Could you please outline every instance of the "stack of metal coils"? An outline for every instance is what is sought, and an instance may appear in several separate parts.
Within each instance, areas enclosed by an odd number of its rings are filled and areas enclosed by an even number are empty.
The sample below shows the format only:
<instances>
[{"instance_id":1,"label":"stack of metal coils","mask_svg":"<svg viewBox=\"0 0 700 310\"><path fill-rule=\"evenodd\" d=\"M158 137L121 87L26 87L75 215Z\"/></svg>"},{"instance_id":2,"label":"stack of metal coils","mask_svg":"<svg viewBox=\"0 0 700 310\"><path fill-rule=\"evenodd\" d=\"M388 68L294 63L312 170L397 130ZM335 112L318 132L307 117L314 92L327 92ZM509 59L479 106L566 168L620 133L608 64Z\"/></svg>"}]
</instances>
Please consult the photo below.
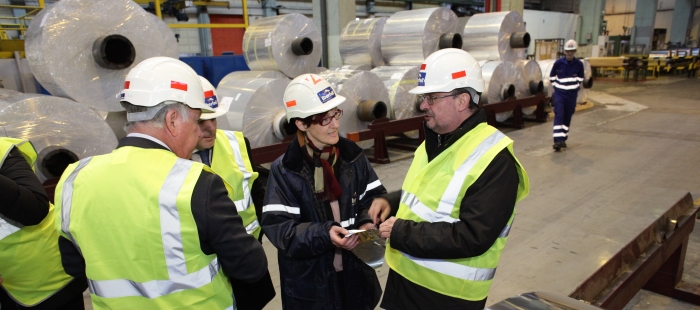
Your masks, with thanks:
<instances>
[{"instance_id":1,"label":"stack of metal coils","mask_svg":"<svg viewBox=\"0 0 700 310\"><path fill-rule=\"evenodd\" d=\"M91 109L70 99L38 94L26 94L12 91L0 90L0 136L30 140L37 152L36 172L42 182L48 179L60 177L67 165L80 159L96 155L110 153L117 145L117 140L111 129L101 117Z\"/></svg>"},{"instance_id":2,"label":"stack of metal coils","mask_svg":"<svg viewBox=\"0 0 700 310\"><path fill-rule=\"evenodd\" d=\"M530 81L525 82L526 76L525 67L516 67L516 61L523 60L530 42L530 36L525 30L525 24L521 16L516 12L511 11L507 12L500 12L476 14L469 19L464 27L462 36L464 43L462 48L482 64L482 73L487 85L487 90L481 95L482 103L489 104L500 102L510 97L524 97L532 95L528 85ZM495 116L498 122L503 122L512 115L512 111L499 113ZM524 113L532 113L535 109L524 109ZM510 91L511 87L515 87L514 92Z\"/></svg>"},{"instance_id":3,"label":"stack of metal coils","mask_svg":"<svg viewBox=\"0 0 700 310\"><path fill-rule=\"evenodd\" d=\"M349 133L367 129L367 126L373 121L387 116L387 102L389 102L389 95L382 80L375 74L367 71L355 70L339 70L322 71L319 75L331 83L331 84L338 94L345 97L347 100L338 107L345 112L340 125L339 134L344 137ZM362 141L357 144L364 148L372 147L373 141Z\"/></svg>"},{"instance_id":4,"label":"stack of metal coils","mask_svg":"<svg viewBox=\"0 0 700 310\"><path fill-rule=\"evenodd\" d=\"M131 0L62 0L47 7L39 12L27 30L25 46L28 63L34 76L41 85L54 96L34 94L9 94L5 90L0 98L0 124L3 135L30 140L38 151L37 173L42 181L59 176L68 164L82 158L111 152L117 146L117 137L124 137L125 114L117 96L123 87L124 79L129 70L144 59L157 56L179 57L177 43L168 26L161 20Z\"/></svg>"},{"instance_id":5,"label":"stack of metal coils","mask_svg":"<svg viewBox=\"0 0 700 310\"><path fill-rule=\"evenodd\" d=\"M544 91L544 84L541 69L535 60L519 60L514 63L517 69L516 90L516 98L531 96L540 93ZM525 115L529 115L533 114L537 107L533 106L531 107L523 108L522 110Z\"/></svg>"}]
</instances>

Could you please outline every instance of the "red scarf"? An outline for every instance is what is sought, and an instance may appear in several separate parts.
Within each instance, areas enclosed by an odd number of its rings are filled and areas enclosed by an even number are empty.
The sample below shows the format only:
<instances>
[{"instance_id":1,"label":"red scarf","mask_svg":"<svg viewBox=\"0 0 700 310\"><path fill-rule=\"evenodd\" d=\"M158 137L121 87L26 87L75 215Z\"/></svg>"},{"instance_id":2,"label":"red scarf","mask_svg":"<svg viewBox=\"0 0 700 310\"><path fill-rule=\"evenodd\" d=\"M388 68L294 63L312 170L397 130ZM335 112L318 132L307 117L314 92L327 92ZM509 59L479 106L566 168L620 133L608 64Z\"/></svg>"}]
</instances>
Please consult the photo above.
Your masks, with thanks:
<instances>
[{"instance_id":1,"label":"red scarf","mask_svg":"<svg viewBox=\"0 0 700 310\"><path fill-rule=\"evenodd\" d=\"M333 166L338 162L339 156L339 150L335 145L327 146L320 150L314 146L312 141L308 139L304 133L299 130L297 138L301 147L307 150L306 155L311 158L314 165L314 192L326 202L336 200L341 196L343 192L334 174Z\"/></svg>"}]
</instances>

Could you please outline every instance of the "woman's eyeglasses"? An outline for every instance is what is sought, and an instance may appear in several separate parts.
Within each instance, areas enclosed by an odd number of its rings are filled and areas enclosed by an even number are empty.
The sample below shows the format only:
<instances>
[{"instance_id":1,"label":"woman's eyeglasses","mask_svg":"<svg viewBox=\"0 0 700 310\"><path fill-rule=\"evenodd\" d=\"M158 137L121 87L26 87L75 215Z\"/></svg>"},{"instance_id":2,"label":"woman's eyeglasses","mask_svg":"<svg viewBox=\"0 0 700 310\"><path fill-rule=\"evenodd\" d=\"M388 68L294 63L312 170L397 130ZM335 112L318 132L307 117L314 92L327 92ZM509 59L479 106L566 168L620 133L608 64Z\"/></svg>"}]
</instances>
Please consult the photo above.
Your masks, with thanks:
<instances>
[{"instance_id":1,"label":"woman's eyeglasses","mask_svg":"<svg viewBox=\"0 0 700 310\"><path fill-rule=\"evenodd\" d=\"M317 121L318 124L322 126L326 126L330 124L333 118L334 118L337 120L338 120L342 117L343 113L343 111L339 109L336 109L334 113L331 115L323 118L319 121Z\"/></svg>"}]
</instances>

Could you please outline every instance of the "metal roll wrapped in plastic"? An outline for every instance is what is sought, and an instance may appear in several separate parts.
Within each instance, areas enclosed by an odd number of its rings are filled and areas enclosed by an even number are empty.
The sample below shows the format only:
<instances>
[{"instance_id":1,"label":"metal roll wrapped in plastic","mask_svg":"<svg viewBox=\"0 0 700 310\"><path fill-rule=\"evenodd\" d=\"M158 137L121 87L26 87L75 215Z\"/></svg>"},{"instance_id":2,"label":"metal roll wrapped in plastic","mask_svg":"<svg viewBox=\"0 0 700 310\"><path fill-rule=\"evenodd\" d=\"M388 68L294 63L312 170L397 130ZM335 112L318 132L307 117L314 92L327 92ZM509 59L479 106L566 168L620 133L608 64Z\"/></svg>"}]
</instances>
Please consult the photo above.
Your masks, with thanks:
<instances>
[{"instance_id":1,"label":"metal roll wrapped in plastic","mask_svg":"<svg viewBox=\"0 0 700 310\"><path fill-rule=\"evenodd\" d=\"M544 82L543 82L541 69L535 60L519 60L514 63L518 73L518 77L516 81L516 97L519 98L531 96L544 91ZM523 108L522 110L525 115L530 115L534 113L537 106Z\"/></svg>"},{"instance_id":2,"label":"metal roll wrapped in plastic","mask_svg":"<svg viewBox=\"0 0 700 310\"><path fill-rule=\"evenodd\" d=\"M235 71L226 75L219 83L220 84L232 79L245 79L266 78L270 78L274 79L279 78L289 78L280 71Z\"/></svg>"},{"instance_id":3,"label":"metal roll wrapped in plastic","mask_svg":"<svg viewBox=\"0 0 700 310\"><path fill-rule=\"evenodd\" d=\"M281 142L286 135L283 127L287 124L283 98L285 89L290 82L288 78L273 79L265 78L257 78L255 79L232 79L218 84L217 93L221 102L231 101L231 106L226 116L230 130L241 131L248 139L252 148L270 145Z\"/></svg>"},{"instance_id":4,"label":"metal roll wrapped in plastic","mask_svg":"<svg viewBox=\"0 0 700 310\"><path fill-rule=\"evenodd\" d=\"M367 125L376 119L380 118L387 117L389 96L382 80L375 74L367 71L351 70L339 70L333 71L329 70L318 74L330 83L339 95L346 97L346 101L339 106L339 109L343 110L343 117L340 122L339 134L345 138L349 132L354 132L367 129ZM357 143L360 147L368 148L373 145L373 141L361 141Z\"/></svg>"},{"instance_id":5,"label":"metal roll wrapped in plastic","mask_svg":"<svg viewBox=\"0 0 700 310\"><path fill-rule=\"evenodd\" d=\"M392 66L413 66L420 65L427 56L440 49L449 47L458 48L462 47L461 29L457 29L458 25L457 15L448 8L440 7L397 12L387 19L382 33L381 44L381 52L386 64Z\"/></svg>"},{"instance_id":6,"label":"metal roll wrapped in plastic","mask_svg":"<svg viewBox=\"0 0 700 310\"><path fill-rule=\"evenodd\" d=\"M510 62L496 61L479 61L482 70L482 74L485 84L485 90L482 94L480 101L484 104L490 104L504 101L509 98L515 97L516 93L515 85L517 82L517 70L514 64ZM506 120L512 115L512 111L496 113L496 121L501 122Z\"/></svg>"},{"instance_id":7,"label":"metal roll wrapped in plastic","mask_svg":"<svg viewBox=\"0 0 700 310\"><path fill-rule=\"evenodd\" d=\"M73 99L82 104L100 111L123 111L116 96L122 88L125 76L131 68L145 59L156 56L178 57L178 47L173 33L164 22L131 0L62 0L40 11L28 28L25 45L27 58L32 71L38 82L53 95Z\"/></svg>"},{"instance_id":8,"label":"metal roll wrapped in plastic","mask_svg":"<svg viewBox=\"0 0 700 310\"><path fill-rule=\"evenodd\" d=\"M525 24L521 16L517 12L511 11L499 12L475 14L468 20L463 30L462 36L464 44L462 48L473 56L476 60L496 60L513 62L517 60L524 59L526 50L530 43L530 36L525 29Z\"/></svg>"},{"instance_id":9,"label":"metal roll wrapped in plastic","mask_svg":"<svg viewBox=\"0 0 700 310\"><path fill-rule=\"evenodd\" d=\"M314 72L319 63L321 56L321 37L312 20L298 13L282 15L257 19L251 23L245 32L243 39L243 49L246 62L251 71L265 71L272 70L279 71L292 78L305 73Z\"/></svg>"},{"instance_id":10,"label":"metal roll wrapped in plastic","mask_svg":"<svg viewBox=\"0 0 700 310\"><path fill-rule=\"evenodd\" d=\"M325 69L328 70L353 70L370 71L372 68L372 66L364 64L362 65L344 65L340 67L330 68L332 69ZM326 70L322 70L318 72L322 72Z\"/></svg>"},{"instance_id":11,"label":"metal roll wrapped in plastic","mask_svg":"<svg viewBox=\"0 0 700 310\"><path fill-rule=\"evenodd\" d=\"M72 100L65 98L35 94L19 94L2 99L0 106L5 106L0 112L0 124L6 136L23 139L31 141L38 154L36 165L36 173L42 182L51 178L60 177L67 165L83 158L109 153L117 146L117 139L109 126L99 115L89 108Z\"/></svg>"},{"instance_id":12,"label":"metal roll wrapped in plastic","mask_svg":"<svg viewBox=\"0 0 700 310\"><path fill-rule=\"evenodd\" d=\"M577 104L585 104L588 100L588 95L589 89L593 86L592 69L588 60L586 59L580 59L584 66L584 81L579 89L577 96Z\"/></svg>"},{"instance_id":13,"label":"metal roll wrapped in plastic","mask_svg":"<svg viewBox=\"0 0 700 310\"><path fill-rule=\"evenodd\" d=\"M542 73L544 88L546 95L552 97L554 89L551 83L550 76L553 65L556 60L552 59L548 59L546 60L542 60L536 61L540 67Z\"/></svg>"},{"instance_id":14,"label":"metal roll wrapped in plastic","mask_svg":"<svg viewBox=\"0 0 700 310\"><path fill-rule=\"evenodd\" d=\"M417 96L408 92L408 91L417 86L417 80L419 71L419 67L415 66L381 66L369 71L375 74L383 81L389 96L389 117L392 119L405 119L421 115L422 113L418 107Z\"/></svg>"},{"instance_id":15,"label":"metal roll wrapped in plastic","mask_svg":"<svg viewBox=\"0 0 700 310\"><path fill-rule=\"evenodd\" d=\"M339 43L340 47L340 54L344 65L368 65L370 69L376 67L384 65L384 61L381 52L381 38L384 25L387 19L385 16L380 18L374 18L359 20L354 20L348 23L341 34Z\"/></svg>"}]
</instances>

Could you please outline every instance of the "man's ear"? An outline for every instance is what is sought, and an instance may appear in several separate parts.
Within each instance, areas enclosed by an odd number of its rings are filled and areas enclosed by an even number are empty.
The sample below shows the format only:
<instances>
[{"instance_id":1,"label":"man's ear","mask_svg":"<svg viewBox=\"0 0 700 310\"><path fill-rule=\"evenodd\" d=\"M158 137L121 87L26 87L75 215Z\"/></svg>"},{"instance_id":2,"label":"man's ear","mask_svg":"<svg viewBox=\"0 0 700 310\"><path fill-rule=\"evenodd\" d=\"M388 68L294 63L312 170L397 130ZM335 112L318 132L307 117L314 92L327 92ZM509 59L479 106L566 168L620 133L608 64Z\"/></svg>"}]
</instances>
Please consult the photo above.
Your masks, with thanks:
<instances>
[{"instance_id":1,"label":"man's ear","mask_svg":"<svg viewBox=\"0 0 700 310\"><path fill-rule=\"evenodd\" d=\"M173 137L177 137L179 134L179 130L181 126L182 120L183 122L182 118L176 109L171 109L166 113L165 120L165 125L168 131Z\"/></svg>"},{"instance_id":2,"label":"man's ear","mask_svg":"<svg viewBox=\"0 0 700 310\"><path fill-rule=\"evenodd\" d=\"M295 126L296 124L297 128L303 132L305 132L306 131L308 127L302 121L298 119L295 120Z\"/></svg>"},{"instance_id":3,"label":"man's ear","mask_svg":"<svg viewBox=\"0 0 700 310\"><path fill-rule=\"evenodd\" d=\"M471 100L471 95L468 93L462 93L457 96L457 110L458 112L462 112L469 109L469 107Z\"/></svg>"}]
</instances>

